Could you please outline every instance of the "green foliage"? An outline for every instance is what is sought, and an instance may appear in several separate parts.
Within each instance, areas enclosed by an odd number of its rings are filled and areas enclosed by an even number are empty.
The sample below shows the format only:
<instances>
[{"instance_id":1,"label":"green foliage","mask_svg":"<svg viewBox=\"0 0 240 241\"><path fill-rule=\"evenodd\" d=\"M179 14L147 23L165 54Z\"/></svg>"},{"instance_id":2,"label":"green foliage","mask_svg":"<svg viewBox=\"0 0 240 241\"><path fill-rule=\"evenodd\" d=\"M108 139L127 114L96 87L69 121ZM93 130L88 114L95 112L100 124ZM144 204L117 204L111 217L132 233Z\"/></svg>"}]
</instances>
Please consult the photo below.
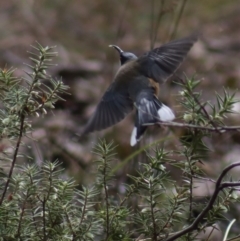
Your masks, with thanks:
<instances>
[{"instance_id":1,"label":"green foliage","mask_svg":"<svg viewBox=\"0 0 240 241\"><path fill-rule=\"evenodd\" d=\"M89 209L95 204L94 199L99 192L91 188L85 188L81 191L76 191L74 181L70 180L65 181L60 178L62 171L59 167L59 162L52 163L46 162L41 169L33 165L25 167L20 169L18 174L14 175L11 184L11 192L5 202L1 205L0 212L0 232L1 240L78 240L92 240L92 235L98 232L98 221L93 221L92 218L95 214L93 210L90 213Z\"/></svg>"},{"instance_id":2,"label":"green foliage","mask_svg":"<svg viewBox=\"0 0 240 241\"><path fill-rule=\"evenodd\" d=\"M42 47L38 43L30 57L34 65L29 65L31 71L26 73L27 77L18 78L14 77L14 69L0 70L0 95L2 103L0 114L0 136L12 142L13 154L6 151L1 152L1 161L7 168L2 170L1 182L0 217L0 240L81 240L85 241L102 240L168 240L193 240L200 232L224 218L224 214L229 211L229 204L237 201L237 197L234 191L234 187L239 187L240 183L231 181L227 182L222 181L229 170L240 164L238 163L224 170L216 182L216 188L213 195L200 211L195 216L197 204L194 198L193 191L195 187L194 179L205 177L198 164L202 162L209 151L204 141L206 137L212 138L209 129L217 132L227 114L231 112L232 106L235 102L234 95L229 95L225 89L223 95L216 94L217 105L214 106L208 102L201 102L201 93L195 91L200 82L192 78L181 82L182 90L180 96L182 105L184 109L183 119L188 130L181 139L178 152L170 152L157 146L147 153L147 162L140 161L139 166L134 175L125 175L123 182L119 183L115 169L114 148L113 142L100 141L94 150L97 168L96 179L87 186L82 186L79 191L73 179L66 180L62 178L62 170L59 162L45 162L41 167L33 164L19 167L15 163L20 156L19 147L22 143L22 137L31 132L31 116L45 115L48 109L54 108L55 101L62 100L60 95L68 90L61 80L56 80L46 72L51 65L51 60L56 54L51 47ZM174 167L180 175L183 183L176 183L170 175L169 167ZM207 106L212 110L210 114L205 110ZM174 156L181 160L175 160Z\"/></svg>"},{"instance_id":3,"label":"green foliage","mask_svg":"<svg viewBox=\"0 0 240 241\"><path fill-rule=\"evenodd\" d=\"M46 70L51 66L52 57L55 57L57 53L53 51L53 47L42 47L39 43L37 47L33 47L38 53L30 52L33 65L28 65L31 71L26 72L26 76L19 78L14 77L14 69L5 70L7 69L0 70L0 83L1 89L0 94L3 105L0 112L0 134L1 138L6 138L11 139L22 135L22 131L25 133L31 129L31 123L27 118L33 115L39 116L47 113L47 108L54 108L55 101L62 100L59 94L66 93L68 86L64 85L61 80L54 80L51 75L47 74Z\"/></svg>"}]
</instances>

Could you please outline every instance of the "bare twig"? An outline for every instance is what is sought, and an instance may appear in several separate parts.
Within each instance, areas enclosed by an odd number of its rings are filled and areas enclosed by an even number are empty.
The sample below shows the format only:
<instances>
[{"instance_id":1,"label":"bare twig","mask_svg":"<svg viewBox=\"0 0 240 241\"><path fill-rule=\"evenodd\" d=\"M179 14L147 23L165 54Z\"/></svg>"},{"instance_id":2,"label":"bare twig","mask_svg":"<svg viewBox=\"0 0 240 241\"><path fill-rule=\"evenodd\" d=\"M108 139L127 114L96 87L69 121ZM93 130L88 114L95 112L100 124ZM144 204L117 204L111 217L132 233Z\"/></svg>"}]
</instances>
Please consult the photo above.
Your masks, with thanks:
<instances>
[{"instance_id":1,"label":"bare twig","mask_svg":"<svg viewBox=\"0 0 240 241\"><path fill-rule=\"evenodd\" d=\"M238 235L234 237L227 240L228 241L234 241L239 240L240 236L240 235Z\"/></svg>"},{"instance_id":2,"label":"bare twig","mask_svg":"<svg viewBox=\"0 0 240 241\"><path fill-rule=\"evenodd\" d=\"M218 127L202 126L185 123L173 122L158 122L157 124L161 126L167 126L183 128L195 129L204 130L208 131L213 132L223 133L227 131L240 131L240 126L222 126ZM147 123L143 125L146 126L154 125L151 123Z\"/></svg>"},{"instance_id":3,"label":"bare twig","mask_svg":"<svg viewBox=\"0 0 240 241\"><path fill-rule=\"evenodd\" d=\"M174 21L174 25L170 34L169 35L169 40L171 40L174 36L178 27L178 25L179 23L184 10L187 0L183 0L178 14L175 23Z\"/></svg>"},{"instance_id":4,"label":"bare twig","mask_svg":"<svg viewBox=\"0 0 240 241\"><path fill-rule=\"evenodd\" d=\"M209 241L210 238L213 232L213 231L217 228L213 226L212 229L209 234L206 241Z\"/></svg>"},{"instance_id":5,"label":"bare twig","mask_svg":"<svg viewBox=\"0 0 240 241\"><path fill-rule=\"evenodd\" d=\"M193 231L197 229L199 224L206 215L213 207L213 205L216 200L218 196L219 192L225 188L237 186L240 186L240 182L222 182L223 179L230 170L238 166L240 166L240 162L238 162L230 165L224 169L218 178L216 182L216 186L213 194L207 205L194 221L191 225L181 231L178 232L169 237L166 241L171 241L175 240L184 235Z\"/></svg>"},{"instance_id":6,"label":"bare twig","mask_svg":"<svg viewBox=\"0 0 240 241\"><path fill-rule=\"evenodd\" d=\"M151 39L151 49L154 48L154 45L156 41L159 28L161 21L162 18L165 12L163 7L164 7L165 0L161 0L160 3L160 5L157 19L155 28L151 31L155 31L153 33L153 39Z\"/></svg>"},{"instance_id":7,"label":"bare twig","mask_svg":"<svg viewBox=\"0 0 240 241\"><path fill-rule=\"evenodd\" d=\"M207 181L214 183L216 183L216 181L210 178L206 178L194 175L193 176L194 178L202 180ZM240 191L240 189L238 188L236 188L230 187L233 191ZM229 184L230 183L224 182L224 186L225 184ZM230 182L233 183L235 182ZM229 187L225 187L228 188L229 188Z\"/></svg>"},{"instance_id":8,"label":"bare twig","mask_svg":"<svg viewBox=\"0 0 240 241\"><path fill-rule=\"evenodd\" d=\"M155 7L154 0L151 0L151 21L150 36L150 49L152 50L154 46L153 37L154 39L154 9Z\"/></svg>"},{"instance_id":9,"label":"bare twig","mask_svg":"<svg viewBox=\"0 0 240 241\"><path fill-rule=\"evenodd\" d=\"M121 13L119 19L118 25L116 29L117 29L116 34L116 43L121 35L123 21L125 18L126 13L128 8L128 6L130 2L130 0L125 0L125 1L122 12Z\"/></svg>"},{"instance_id":10,"label":"bare twig","mask_svg":"<svg viewBox=\"0 0 240 241\"><path fill-rule=\"evenodd\" d=\"M194 178L202 180L211 182L216 183L216 181L210 178L207 178L196 175L193 175Z\"/></svg>"},{"instance_id":11,"label":"bare twig","mask_svg":"<svg viewBox=\"0 0 240 241\"><path fill-rule=\"evenodd\" d=\"M103 157L104 159L104 168L103 172L104 172L103 176L104 176L103 182L105 195L106 211L106 240L108 240L109 236L110 221L109 218L109 202L108 198L109 199L108 195L107 178L106 174L107 170L107 166L106 168L107 163L106 163L107 161L105 157Z\"/></svg>"}]
</instances>

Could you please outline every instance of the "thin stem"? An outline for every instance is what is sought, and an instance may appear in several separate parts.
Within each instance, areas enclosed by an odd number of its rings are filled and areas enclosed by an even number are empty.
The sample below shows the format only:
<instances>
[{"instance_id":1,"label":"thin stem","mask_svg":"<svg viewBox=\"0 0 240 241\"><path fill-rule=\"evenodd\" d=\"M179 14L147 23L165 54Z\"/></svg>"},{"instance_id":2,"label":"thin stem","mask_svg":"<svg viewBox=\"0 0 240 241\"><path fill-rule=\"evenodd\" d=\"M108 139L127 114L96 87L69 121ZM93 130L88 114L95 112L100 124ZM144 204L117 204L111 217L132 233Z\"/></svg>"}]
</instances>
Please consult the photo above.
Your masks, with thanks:
<instances>
[{"instance_id":1,"label":"thin stem","mask_svg":"<svg viewBox=\"0 0 240 241\"><path fill-rule=\"evenodd\" d=\"M240 191L240 189L238 188L233 188L234 185L239 186L237 184L239 183L237 182L224 182L223 184L222 182L222 187L223 185L225 189L226 186L226 188L230 188L234 191ZM209 181L213 183L216 183L216 181L210 178L206 178L194 175L193 176L194 178L206 181Z\"/></svg>"},{"instance_id":2,"label":"thin stem","mask_svg":"<svg viewBox=\"0 0 240 241\"><path fill-rule=\"evenodd\" d=\"M87 205L88 196L88 192L87 193L83 196L85 197L84 202L82 213L80 221L79 226L80 227L84 219L86 207ZM88 190L87 188L87 192Z\"/></svg>"},{"instance_id":3,"label":"thin stem","mask_svg":"<svg viewBox=\"0 0 240 241\"><path fill-rule=\"evenodd\" d=\"M154 46L154 41L153 43L154 35L154 9L155 7L154 0L151 0L151 21L150 36L150 50L152 50Z\"/></svg>"},{"instance_id":4,"label":"thin stem","mask_svg":"<svg viewBox=\"0 0 240 241\"><path fill-rule=\"evenodd\" d=\"M234 237L227 240L228 241L230 241L239 240L240 236L240 235L238 235Z\"/></svg>"},{"instance_id":5,"label":"thin stem","mask_svg":"<svg viewBox=\"0 0 240 241\"><path fill-rule=\"evenodd\" d=\"M210 241L209 240L213 232L216 228L213 226L211 231L208 236L206 241Z\"/></svg>"},{"instance_id":6,"label":"thin stem","mask_svg":"<svg viewBox=\"0 0 240 241\"><path fill-rule=\"evenodd\" d=\"M171 137L167 137L159 139L138 149L128 156L122 161L118 164L111 170L111 174L112 174L116 173L119 169L123 168L126 164L135 158L136 156L145 151L153 146L154 146L165 141L169 140L173 138L173 136L169 136Z\"/></svg>"},{"instance_id":7,"label":"thin stem","mask_svg":"<svg viewBox=\"0 0 240 241\"><path fill-rule=\"evenodd\" d=\"M26 195L26 197L23 203L21 210L20 218L18 226L17 235L17 236L19 239L21 235L20 230L21 232L21 227L23 216L25 211L25 207L28 196L28 192Z\"/></svg>"},{"instance_id":8,"label":"thin stem","mask_svg":"<svg viewBox=\"0 0 240 241\"><path fill-rule=\"evenodd\" d=\"M23 135L24 123L25 119L25 116L22 112L20 120L20 129L18 138L16 146L13 157L13 159L8 176L6 183L4 187L4 188L0 201L0 205L1 205L5 197L10 181L13 171L17 158L18 153L21 141Z\"/></svg>"},{"instance_id":9,"label":"thin stem","mask_svg":"<svg viewBox=\"0 0 240 241\"><path fill-rule=\"evenodd\" d=\"M44 240L47 240L47 238L49 234L47 236L46 231L46 220L45 215L46 215L45 211L46 207L46 202L48 201L52 188L52 168L50 171L50 176L48 177L49 183L49 188L46 195L44 194L42 202L43 208L43 232ZM49 216L51 219L51 212L49 212ZM52 228L54 225L54 221L52 224Z\"/></svg>"},{"instance_id":10,"label":"thin stem","mask_svg":"<svg viewBox=\"0 0 240 241\"><path fill-rule=\"evenodd\" d=\"M34 224L36 231L37 234L38 232L38 237L41 238L41 233L40 235L39 230L37 224L37 220L36 220L33 207L32 202L30 202L30 206L32 217L32 223Z\"/></svg>"},{"instance_id":11,"label":"thin stem","mask_svg":"<svg viewBox=\"0 0 240 241\"><path fill-rule=\"evenodd\" d=\"M217 198L220 191L225 188L227 187L234 186L240 186L240 182L236 183L229 182L223 183L222 182L223 179L228 172L232 169L238 166L240 166L240 162L236 162L238 163L234 163L225 168L220 175L217 180L216 185L214 192L207 205L203 210L197 217L191 225L181 231L178 232L169 237L166 241L172 241L176 240L182 236L191 232L197 229L199 224L210 210L212 209L213 205Z\"/></svg>"},{"instance_id":12,"label":"thin stem","mask_svg":"<svg viewBox=\"0 0 240 241\"><path fill-rule=\"evenodd\" d=\"M178 26L179 23L185 7L187 0L183 0L178 14L175 22L174 23L173 29L172 30L169 36L169 40L171 40L174 36L177 30Z\"/></svg>"},{"instance_id":13,"label":"thin stem","mask_svg":"<svg viewBox=\"0 0 240 241\"><path fill-rule=\"evenodd\" d=\"M106 211L106 233L107 237L106 235L106 240L108 240L109 232L109 206L108 197L107 182L107 177L106 179L107 171L107 163L106 163L107 161L105 157L103 157L104 159L104 164L103 177L104 175L103 179L104 189L105 195Z\"/></svg>"},{"instance_id":14,"label":"thin stem","mask_svg":"<svg viewBox=\"0 0 240 241\"><path fill-rule=\"evenodd\" d=\"M121 34L123 20L124 20L127 10L130 0L125 0L125 4L124 5L123 10L120 17L119 18L118 27L117 25L116 39L116 43L119 38Z\"/></svg>"},{"instance_id":15,"label":"thin stem","mask_svg":"<svg viewBox=\"0 0 240 241\"><path fill-rule=\"evenodd\" d=\"M34 87L35 82L39 79L38 72L37 72L33 79L33 80L28 91L27 96L22 106L22 108L20 114L20 127L19 134L12 162L8 176L0 201L0 205L1 205L3 201L7 191L10 181L13 171L17 158L18 153L21 142L21 141L23 134L24 125L25 117L25 110L27 106L30 95ZM40 61L39 66L41 66L44 62L44 57L42 57Z\"/></svg>"},{"instance_id":16,"label":"thin stem","mask_svg":"<svg viewBox=\"0 0 240 241\"><path fill-rule=\"evenodd\" d=\"M159 232L158 236L159 235L160 235L168 225L170 221L171 220L175 210L177 206L177 199L179 198L178 194L174 199L174 204L172 209L170 215L169 214L167 220Z\"/></svg>"},{"instance_id":17,"label":"thin stem","mask_svg":"<svg viewBox=\"0 0 240 241\"><path fill-rule=\"evenodd\" d=\"M193 179L194 171L192 170L192 166L191 159L188 158L188 155L187 158L187 159L191 175L190 176L190 182L189 187L190 185L189 189L190 187L189 200L189 218L188 216L189 221L191 221L192 213L193 197Z\"/></svg>"},{"instance_id":18,"label":"thin stem","mask_svg":"<svg viewBox=\"0 0 240 241\"><path fill-rule=\"evenodd\" d=\"M240 131L240 126L224 126L216 127L202 126L185 123L173 122L158 122L157 124L161 126L168 126L184 128L195 129L204 130L208 131L213 132L223 133L227 131ZM144 124L145 126L152 125L151 123L147 124Z\"/></svg>"},{"instance_id":19,"label":"thin stem","mask_svg":"<svg viewBox=\"0 0 240 241\"><path fill-rule=\"evenodd\" d=\"M46 203L45 198L42 202L42 206L43 218L43 238L44 236L43 240L46 241L47 239L46 230L46 226L45 211L45 207Z\"/></svg>"},{"instance_id":20,"label":"thin stem","mask_svg":"<svg viewBox=\"0 0 240 241\"><path fill-rule=\"evenodd\" d=\"M151 211L151 215L153 226L153 240L156 241L157 241L157 230L156 230L157 228L155 220L154 211L154 204L153 206L154 202L153 195L151 194L153 194L151 190L152 188L152 184L151 179L149 183L150 185L150 203Z\"/></svg>"},{"instance_id":21,"label":"thin stem","mask_svg":"<svg viewBox=\"0 0 240 241\"><path fill-rule=\"evenodd\" d=\"M199 179L206 181L210 181L211 182L216 183L216 181L210 178L207 178L196 175L193 175L194 178Z\"/></svg>"},{"instance_id":22,"label":"thin stem","mask_svg":"<svg viewBox=\"0 0 240 241\"><path fill-rule=\"evenodd\" d=\"M68 225L72 233L73 238L71 239L74 240L76 236L76 234L73 229L71 221L68 215L67 210L65 210L65 213Z\"/></svg>"},{"instance_id":23,"label":"thin stem","mask_svg":"<svg viewBox=\"0 0 240 241\"><path fill-rule=\"evenodd\" d=\"M161 1L160 9L159 7L158 17L156 22L156 26L155 26L153 39L151 40L152 42L152 48L154 48L155 41L156 41L159 28L161 21L162 18L164 14L164 10L163 8L165 1L166 0L161 0L160 3Z\"/></svg>"},{"instance_id":24,"label":"thin stem","mask_svg":"<svg viewBox=\"0 0 240 241\"><path fill-rule=\"evenodd\" d=\"M111 225L116 215L120 209L123 205L135 191L138 187L139 185L139 183L135 183L137 184L133 187L132 186L131 192L130 190L120 203L118 207L116 208L114 214L113 212L112 218L110 222L110 226Z\"/></svg>"}]
</instances>

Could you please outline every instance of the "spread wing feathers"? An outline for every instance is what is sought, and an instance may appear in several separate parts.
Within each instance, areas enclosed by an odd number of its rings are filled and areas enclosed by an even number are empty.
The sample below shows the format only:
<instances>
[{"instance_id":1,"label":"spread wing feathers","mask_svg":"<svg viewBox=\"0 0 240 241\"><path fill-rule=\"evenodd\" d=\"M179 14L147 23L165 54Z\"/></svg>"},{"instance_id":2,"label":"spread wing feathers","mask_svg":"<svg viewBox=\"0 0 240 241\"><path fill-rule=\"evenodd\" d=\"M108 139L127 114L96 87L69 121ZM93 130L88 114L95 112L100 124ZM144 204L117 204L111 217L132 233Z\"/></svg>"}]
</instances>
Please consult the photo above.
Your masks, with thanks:
<instances>
[{"instance_id":1,"label":"spread wing feathers","mask_svg":"<svg viewBox=\"0 0 240 241\"><path fill-rule=\"evenodd\" d=\"M153 50L146 53L137 60L139 64L139 69L143 75L153 79L160 84L164 82L168 77L174 73L181 63L194 43L197 39L196 35L173 41L163 45L161 47L153 49Z\"/></svg>"},{"instance_id":2,"label":"spread wing feathers","mask_svg":"<svg viewBox=\"0 0 240 241\"><path fill-rule=\"evenodd\" d=\"M120 93L116 93L111 86L104 95L101 100L97 107L95 112L91 118L83 131L82 135L95 131L104 129L113 125L117 123L123 119L133 108L133 105L131 100L128 96L127 94Z\"/></svg>"}]
</instances>

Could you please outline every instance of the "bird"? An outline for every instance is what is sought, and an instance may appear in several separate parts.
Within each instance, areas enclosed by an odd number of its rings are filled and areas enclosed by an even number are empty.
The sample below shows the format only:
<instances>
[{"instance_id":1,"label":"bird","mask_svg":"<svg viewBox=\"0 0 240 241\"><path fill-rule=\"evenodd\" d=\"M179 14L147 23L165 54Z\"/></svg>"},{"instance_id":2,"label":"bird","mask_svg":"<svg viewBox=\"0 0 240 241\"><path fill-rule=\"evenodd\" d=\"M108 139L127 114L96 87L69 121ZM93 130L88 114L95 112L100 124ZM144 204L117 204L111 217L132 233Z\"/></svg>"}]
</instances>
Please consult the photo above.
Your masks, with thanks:
<instances>
[{"instance_id":1,"label":"bird","mask_svg":"<svg viewBox=\"0 0 240 241\"><path fill-rule=\"evenodd\" d=\"M130 145L133 146L140 140L147 128L147 124L151 124L153 125L160 122L169 122L175 120L175 115L171 108L161 102L158 98L160 87L160 85L165 83L168 78L174 73L182 62L193 45L199 37L195 34L180 39L169 42L151 50L138 57L134 53L124 51L119 47L115 45L109 45L109 47L113 47L119 53L120 61L120 66L112 82L102 97L94 113L83 130L82 135L88 134L88 133L102 130L114 125L122 120L134 109L136 109L136 115L134 127L130 139Z\"/></svg>"}]
</instances>

